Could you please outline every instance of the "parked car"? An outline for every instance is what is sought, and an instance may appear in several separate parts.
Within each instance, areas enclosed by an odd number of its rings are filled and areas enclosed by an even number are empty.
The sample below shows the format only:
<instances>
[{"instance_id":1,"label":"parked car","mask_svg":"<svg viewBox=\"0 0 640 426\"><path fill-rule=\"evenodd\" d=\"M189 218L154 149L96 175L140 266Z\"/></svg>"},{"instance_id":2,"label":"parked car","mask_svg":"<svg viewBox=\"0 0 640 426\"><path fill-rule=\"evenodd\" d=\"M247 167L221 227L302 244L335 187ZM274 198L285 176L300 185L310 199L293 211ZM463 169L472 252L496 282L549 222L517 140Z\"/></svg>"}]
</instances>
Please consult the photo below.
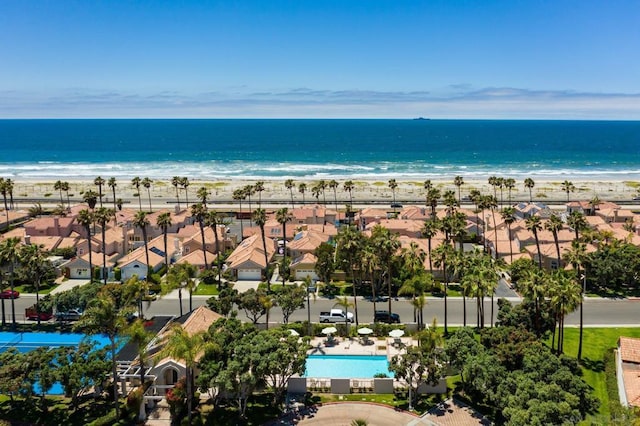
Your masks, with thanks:
<instances>
[{"instance_id":1,"label":"parked car","mask_svg":"<svg viewBox=\"0 0 640 426\"><path fill-rule=\"evenodd\" d=\"M20 293L17 291L8 289L1 292L0 293L0 299L16 299L19 297Z\"/></svg>"},{"instance_id":2,"label":"parked car","mask_svg":"<svg viewBox=\"0 0 640 426\"><path fill-rule=\"evenodd\" d=\"M353 313L347 312L345 317L345 312L340 309L331 309L331 311L323 312L320 313L319 322L324 323L334 323L345 322L345 320L349 322L353 322Z\"/></svg>"},{"instance_id":3,"label":"parked car","mask_svg":"<svg viewBox=\"0 0 640 426\"><path fill-rule=\"evenodd\" d=\"M29 320L35 321L39 317L41 321L49 321L53 316L52 312L50 311L41 310L39 313L36 304L32 306L25 309L25 317Z\"/></svg>"},{"instance_id":4,"label":"parked car","mask_svg":"<svg viewBox=\"0 0 640 426\"><path fill-rule=\"evenodd\" d=\"M401 203L397 202L393 202L395 203L391 203L390 206L392 208L401 208L403 207Z\"/></svg>"},{"instance_id":5,"label":"parked car","mask_svg":"<svg viewBox=\"0 0 640 426\"><path fill-rule=\"evenodd\" d=\"M400 323L400 319L399 315L395 313L391 313L388 311L379 310L374 312L374 322L382 322L390 324L393 323Z\"/></svg>"},{"instance_id":6,"label":"parked car","mask_svg":"<svg viewBox=\"0 0 640 426\"><path fill-rule=\"evenodd\" d=\"M83 312L78 309L71 309L67 311L57 312L56 312L55 316L57 321L75 321L81 318L82 313Z\"/></svg>"}]
</instances>

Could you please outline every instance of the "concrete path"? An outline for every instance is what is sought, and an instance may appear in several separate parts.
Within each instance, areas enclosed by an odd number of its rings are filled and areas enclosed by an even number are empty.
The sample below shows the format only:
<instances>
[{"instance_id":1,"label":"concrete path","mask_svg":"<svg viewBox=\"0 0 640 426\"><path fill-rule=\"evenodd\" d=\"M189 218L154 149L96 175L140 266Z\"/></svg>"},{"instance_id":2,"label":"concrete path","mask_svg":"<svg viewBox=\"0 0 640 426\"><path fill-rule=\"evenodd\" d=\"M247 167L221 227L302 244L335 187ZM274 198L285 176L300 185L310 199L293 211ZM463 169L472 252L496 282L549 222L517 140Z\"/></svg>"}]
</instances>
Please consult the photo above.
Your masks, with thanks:
<instances>
[{"instance_id":1,"label":"concrete path","mask_svg":"<svg viewBox=\"0 0 640 426\"><path fill-rule=\"evenodd\" d=\"M344 403L326 404L307 411L301 411L299 417L298 425L310 426L315 425L350 426L352 421L356 419L362 419L366 421L369 426L405 425L410 424L415 425L430 424L426 422L423 423L420 418L403 411L398 411L392 408L385 406L367 403L348 403Z\"/></svg>"},{"instance_id":2,"label":"concrete path","mask_svg":"<svg viewBox=\"0 0 640 426\"><path fill-rule=\"evenodd\" d=\"M50 294L55 294L69 290L75 287L84 285L90 282L86 279L69 279L64 281L60 281L58 286L51 291Z\"/></svg>"}]
</instances>

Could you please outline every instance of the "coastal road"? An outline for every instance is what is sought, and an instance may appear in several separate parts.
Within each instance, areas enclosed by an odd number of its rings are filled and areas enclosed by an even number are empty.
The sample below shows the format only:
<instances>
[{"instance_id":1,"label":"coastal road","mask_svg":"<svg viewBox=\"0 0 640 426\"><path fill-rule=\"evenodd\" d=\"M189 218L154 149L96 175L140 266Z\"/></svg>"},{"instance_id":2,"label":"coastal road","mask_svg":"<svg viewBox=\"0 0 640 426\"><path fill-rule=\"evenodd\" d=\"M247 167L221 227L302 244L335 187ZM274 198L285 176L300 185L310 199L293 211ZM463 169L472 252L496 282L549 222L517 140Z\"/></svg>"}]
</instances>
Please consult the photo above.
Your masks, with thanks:
<instances>
[{"instance_id":1,"label":"coastal road","mask_svg":"<svg viewBox=\"0 0 640 426\"><path fill-rule=\"evenodd\" d=\"M584 305L584 324L591 327L598 326L610 327L621 326L635 326L640 327L640 300L587 298ZM164 315L179 315L178 299L160 299L145 305L145 316ZM424 311L425 322L430 322L435 317L439 325L444 325L444 299L429 298ZM463 325L463 298L448 298L448 325ZM335 299L319 298L310 302L311 322L318 322L319 313L337 307ZM399 299L398 301L392 300L392 311L399 314L402 322L413 322L413 309L408 299ZM21 295L19 299L15 300L17 321L24 322L24 310L35 303L35 295ZM373 303L369 301L359 298L358 303L359 322L370 323L373 319ZM475 300L467 300L467 324L475 326L476 318ZM307 308L294 312L290 318L290 322L307 320ZM566 317L566 325L575 326L579 324L579 310ZM275 322L282 322L282 311L277 307L271 310L270 321ZM207 296L194 296L193 301L194 308L206 304ZM490 300L485 300L485 324L489 324L491 307ZM6 317L9 321L11 315L10 300L5 300ZM388 304L379 302L375 305L377 310L388 310ZM183 307L185 313L188 309L188 296L183 298ZM243 320L247 320L245 313L241 310L237 316ZM494 307L497 316L497 298ZM512 299L513 303L518 303L517 299Z\"/></svg>"}]
</instances>

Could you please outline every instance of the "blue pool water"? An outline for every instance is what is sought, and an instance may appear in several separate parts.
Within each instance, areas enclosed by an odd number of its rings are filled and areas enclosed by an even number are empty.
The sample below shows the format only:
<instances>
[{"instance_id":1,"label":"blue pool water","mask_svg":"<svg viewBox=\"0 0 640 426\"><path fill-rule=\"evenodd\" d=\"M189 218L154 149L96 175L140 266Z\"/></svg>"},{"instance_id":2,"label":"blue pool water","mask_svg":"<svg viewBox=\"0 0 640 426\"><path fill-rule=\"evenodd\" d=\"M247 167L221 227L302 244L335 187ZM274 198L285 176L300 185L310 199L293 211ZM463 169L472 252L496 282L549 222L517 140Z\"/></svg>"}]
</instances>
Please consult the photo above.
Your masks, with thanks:
<instances>
[{"instance_id":1,"label":"blue pool water","mask_svg":"<svg viewBox=\"0 0 640 426\"><path fill-rule=\"evenodd\" d=\"M390 372L388 368L389 364L386 356L354 355L312 355L307 358L306 365L305 377L342 378L373 378L376 373L383 373L392 378L394 374Z\"/></svg>"},{"instance_id":2,"label":"blue pool water","mask_svg":"<svg viewBox=\"0 0 640 426\"><path fill-rule=\"evenodd\" d=\"M40 347L78 346L81 341L87 335L76 333L66 333L32 332L20 333L10 332L0 332L0 353L14 346L20 353L25 353ZM101 348L110 344L108 337L99 335L89 337L97 348ZM48 393L54 395L62 395L64 392L60 383L55 383Z\"/></svg>"}]
</instances>

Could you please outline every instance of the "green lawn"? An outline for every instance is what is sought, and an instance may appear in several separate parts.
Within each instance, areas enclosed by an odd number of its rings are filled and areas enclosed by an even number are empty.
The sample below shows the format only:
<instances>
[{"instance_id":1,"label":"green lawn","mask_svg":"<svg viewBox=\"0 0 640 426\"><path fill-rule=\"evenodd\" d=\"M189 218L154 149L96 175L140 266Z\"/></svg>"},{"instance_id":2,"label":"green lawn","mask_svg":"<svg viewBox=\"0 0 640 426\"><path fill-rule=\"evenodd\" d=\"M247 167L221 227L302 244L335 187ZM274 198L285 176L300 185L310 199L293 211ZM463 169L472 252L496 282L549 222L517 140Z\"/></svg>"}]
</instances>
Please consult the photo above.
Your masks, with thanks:
<instances>
[{"instance_id":1,"label":"green lawn","mask_svg":"<svg viewBox=\"0 0 640 426\"><path fill-rule=\"evenodd\" d=\"M35 293L35 289L33 286L29 285L19 285L14 287L14 289L20 293ZM45 295L50 293L53 289L57 287L58 286L54 284L52 285L44 285L44 284L40 286L40 292L39 290L40 295Z\"/></svg>"},{"instance_id":2,"label":"green lawn","mask_svg":"<svg viewBox=\"0 0 640 426\"><path fill-rule=\"evenodd\" d=\"M208 296L218 295L219 293L217 286L217 284L211 284L199 283L197 287L193 293L195 295L210 295Z\"/></svg>"},{"instance_id":3,"label":"green lawn","mask_svg":"<svg viewBox=\"0 0 640 426\"><path fill-rule=\"evenodd\" d=\"M583 339L583 354L582 358L584 379L594 390L594 394L601 402L599 413L602 417L608 419L610 414L609 405L609 401L606 389L606 384L603 359L607 349L616 347L618 338L621 336L640 338L640 328L585 328ZM579 344L579 328L566 328L564 344L565 354L576 358Z\"/></svg>"}]
</instances>

